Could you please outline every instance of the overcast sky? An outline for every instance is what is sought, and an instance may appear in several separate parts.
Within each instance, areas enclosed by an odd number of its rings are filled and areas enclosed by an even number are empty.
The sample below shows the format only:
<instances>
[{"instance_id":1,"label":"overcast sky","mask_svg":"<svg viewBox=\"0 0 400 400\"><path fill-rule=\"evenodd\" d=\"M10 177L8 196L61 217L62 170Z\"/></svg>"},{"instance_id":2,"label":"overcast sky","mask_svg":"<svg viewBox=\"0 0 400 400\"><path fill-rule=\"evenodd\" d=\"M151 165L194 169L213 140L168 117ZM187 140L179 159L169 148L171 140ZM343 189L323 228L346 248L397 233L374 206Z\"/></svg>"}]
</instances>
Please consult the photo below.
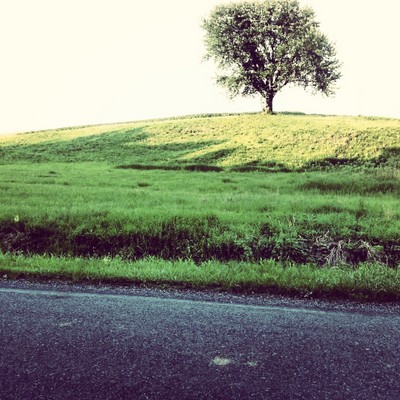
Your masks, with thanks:
<instances>
[{"instance_id":1,"label":"overcast sky","mask_svg":"<svg viewBox=\"0 0 400 400\"><path fill-rule=\"evenodd\" d=\"M216 69L212 62L203 62L204 48L201 22L215 5L229 2L222 0L12 0L0 0L0 133L5 133L88 124L129 121L143 119L202 113L256 111L263 109L259 98L229 100L225 91L214 84ZM322 30L336 45L338 57L343 64L342 75L336 96L330 99L298 89L286 89L276 96L275 111L299 111L310 113L386 116L400 118L400 53L399 49L400 29L400 0L299 0L302 4L311 6L315 11Z\"/></svg>"}]
</instances>

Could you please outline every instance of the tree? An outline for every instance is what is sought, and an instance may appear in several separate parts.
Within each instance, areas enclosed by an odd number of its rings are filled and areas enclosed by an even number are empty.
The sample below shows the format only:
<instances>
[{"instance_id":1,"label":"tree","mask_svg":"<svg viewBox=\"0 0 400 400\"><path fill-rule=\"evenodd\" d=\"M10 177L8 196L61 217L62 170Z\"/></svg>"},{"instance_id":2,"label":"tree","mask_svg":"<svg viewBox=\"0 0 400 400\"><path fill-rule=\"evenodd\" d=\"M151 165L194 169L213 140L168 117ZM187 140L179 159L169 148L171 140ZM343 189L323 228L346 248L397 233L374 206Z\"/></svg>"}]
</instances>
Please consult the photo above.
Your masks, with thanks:
<instances>
[{"instance_id":1,"label":"tree","mask_svg":"<svg viewBox=\"0 0 400 400\"><path fill-rule=\"evenodd\" d=\"M265 111L273 114L273 101L276 94L289 84L313 89L328 96L334 93L334 84L341 77L339 60L337 60L334 47L319 29L319 23L315 21L315 12L310 8L301 6L297 0L264 0L229 4L216 6L207 19L202 22L206 33L205 41L208 59L213 58L222 72L217 78L217 82L228 89L232 97L239 95L261 95L265 101Z\"/></svg>"}]
</instances>

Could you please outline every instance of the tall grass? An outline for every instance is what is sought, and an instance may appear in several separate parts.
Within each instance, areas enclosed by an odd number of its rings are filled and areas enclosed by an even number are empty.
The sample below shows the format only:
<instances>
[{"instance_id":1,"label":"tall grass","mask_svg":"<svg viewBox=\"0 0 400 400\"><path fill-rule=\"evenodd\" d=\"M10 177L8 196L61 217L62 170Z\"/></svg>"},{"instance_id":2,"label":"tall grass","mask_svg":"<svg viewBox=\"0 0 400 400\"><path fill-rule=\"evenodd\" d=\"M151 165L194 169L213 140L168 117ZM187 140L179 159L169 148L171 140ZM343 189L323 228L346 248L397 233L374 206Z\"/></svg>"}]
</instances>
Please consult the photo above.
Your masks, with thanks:
<instances>
[{"instance_id":1,"label":"tall grass","mask_svg":"<svg viewBox=\"0 0 400 400\"><path fill-rule=\"evenodd\" d=\"M209 259L253 261L268 258L304 263L313 262L323 265L332 261L336 257L335 263L347 262L355 264L366 261L379 261L394 266L399 262L400 210L398 206L399 180L390 178L384 180L374 174L360 174L332 173L282 174L266 175L262 173L203 172L116 169L103 164L38 164L33 169L31 164L16 164L1 167L0 220L0 246L3 251L43 254L47 253L74 256L119 256L129 259L156 256L168 259L184 258L201 262Z\"/></svg>"},{"instance_id":2,"label":"tall grass","mask_svg":"<svg viewBox=\"0 0 400 400\"><path fill-rule=\"evenodd\" d=\"M256 264L252 263L236 262L223 263L212 261L197 264L189 260L166 261L156 258L148 258L131 263L117 258L94 259L33 256L28 258L17 255L5 255L0 253L0 267L3 277L34 277L38 279L58 278L81 282L97 282L156 285L201 289L207 288L256 293L277 293L299 295L309 297L315 296L352 298L374 300L395 300L400 298L400 270L389 269L379 264L363 264L354 269L345 266L333 268L317 268L312 265L283 264L272 260L264 260Z\"/></svg>"}]
</instances>

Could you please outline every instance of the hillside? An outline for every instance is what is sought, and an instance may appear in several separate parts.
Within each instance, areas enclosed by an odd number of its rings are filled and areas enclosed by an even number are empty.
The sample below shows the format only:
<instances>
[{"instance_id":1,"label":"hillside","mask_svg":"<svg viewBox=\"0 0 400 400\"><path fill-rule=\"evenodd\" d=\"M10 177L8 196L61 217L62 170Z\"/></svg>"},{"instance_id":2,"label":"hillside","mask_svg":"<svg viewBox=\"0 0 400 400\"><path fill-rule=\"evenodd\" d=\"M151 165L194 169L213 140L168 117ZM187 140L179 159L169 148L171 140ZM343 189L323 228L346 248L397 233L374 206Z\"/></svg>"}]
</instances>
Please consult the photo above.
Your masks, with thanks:
<instances>
[{"instance_id":1,"label":"hillside","mask_svg":"<svg viewBox=\"0 0 400 400\"><path fill-rule=\"evenodd\" d=\"M106 280L111 282L220 288L232 290L271 291L289 293L400 299L400 120L376 118L281 114L272 116L261 114L239 114L190 117L32 132L0 137L0 272L3 277L32 277L36 279ZM219 173L203 173L197 171L219 171Z\"/></svg>"},{"instance_id":2,"label":"hillside","mask_svg":"<svg viewBox=\"0 0 400 400\"><path fill-rule=\"evenodd\" d=\"M400 120L379 118L281 114L272 116L261 114L240 114L236 115L204 116L71 128L25 133L0 137L0 159L3 164L18 162L106 162L113 165L131 166L139 168L154 167L175 167L191 165L209 165L225 168L273 170L301 169L309 167L343 164L396 164L400 159Z\"/></svg>"}]
</instances>

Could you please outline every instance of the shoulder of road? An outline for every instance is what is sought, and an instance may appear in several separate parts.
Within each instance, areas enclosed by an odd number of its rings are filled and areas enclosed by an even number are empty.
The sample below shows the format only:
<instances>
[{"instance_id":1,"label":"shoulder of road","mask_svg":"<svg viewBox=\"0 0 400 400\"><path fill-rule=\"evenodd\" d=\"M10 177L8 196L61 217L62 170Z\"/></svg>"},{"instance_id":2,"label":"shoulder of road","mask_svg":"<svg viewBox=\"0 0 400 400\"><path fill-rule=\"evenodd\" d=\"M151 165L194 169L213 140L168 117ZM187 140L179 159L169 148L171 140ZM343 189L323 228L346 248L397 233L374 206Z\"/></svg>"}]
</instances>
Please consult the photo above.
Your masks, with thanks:
<instances>
[{"instance_id":1,"label":"shoulder of road","mask_svg":"<svg viewBox=\"0 0 400 400\"><path fill-rule=\"evenodd\" d=\"M305 309L310 311L343 312L359 313L372 315L400 315L400 302L377 302L346 300L315 299L306 295L302 297L293 297L281 295L248 293L242 294L217 290L192 290L177 288L170 288L151 287L144 285L114 285L99 283L76 283L61 281L49 280L45 282L34 282L26 280L0 279L0 291L60 292L66 294L81 294L127 296L137 296L200 302L213 302L227 304L286 308L293 309Z\"/></svg>"}]
</instances>

